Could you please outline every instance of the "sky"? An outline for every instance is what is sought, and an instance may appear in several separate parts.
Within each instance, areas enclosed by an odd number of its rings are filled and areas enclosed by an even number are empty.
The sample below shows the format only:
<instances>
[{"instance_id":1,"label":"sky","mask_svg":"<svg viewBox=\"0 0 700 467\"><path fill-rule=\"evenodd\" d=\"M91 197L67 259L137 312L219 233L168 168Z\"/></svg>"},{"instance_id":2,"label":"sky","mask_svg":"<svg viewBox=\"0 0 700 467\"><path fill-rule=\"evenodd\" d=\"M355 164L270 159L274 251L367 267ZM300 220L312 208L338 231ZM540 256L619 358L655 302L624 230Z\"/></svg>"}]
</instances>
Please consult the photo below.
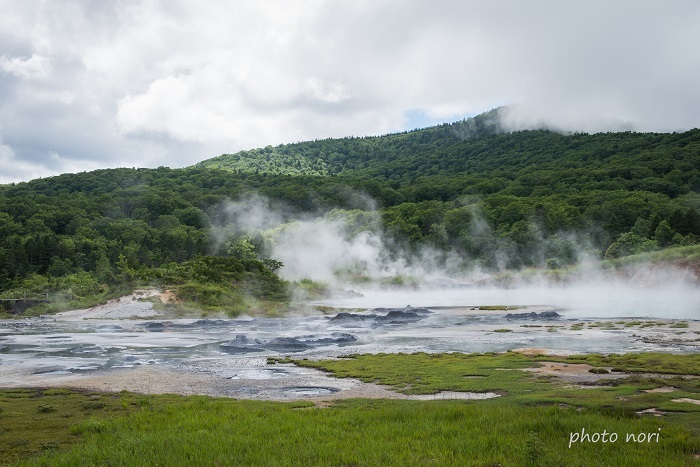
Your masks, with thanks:
<instances>
[{"instance_id":1,"label":"sky","mask_svg":"<svg viewBox=\"0 0 700 467\"><path fill-rule=\"evenodd\" d=\"M501 106L510 106L504 123L513 129L545 127L563 131L682 131L700 126L700 6L696 0L645 1L590 0L575 2L550 1L394 0L252 0L248 1L122 0L0 0L0 183L18 182L63 173L114 167L183 167L217 155L258 147L329 137L378 135L458 120Z\"/></svg>"}]
</instances>

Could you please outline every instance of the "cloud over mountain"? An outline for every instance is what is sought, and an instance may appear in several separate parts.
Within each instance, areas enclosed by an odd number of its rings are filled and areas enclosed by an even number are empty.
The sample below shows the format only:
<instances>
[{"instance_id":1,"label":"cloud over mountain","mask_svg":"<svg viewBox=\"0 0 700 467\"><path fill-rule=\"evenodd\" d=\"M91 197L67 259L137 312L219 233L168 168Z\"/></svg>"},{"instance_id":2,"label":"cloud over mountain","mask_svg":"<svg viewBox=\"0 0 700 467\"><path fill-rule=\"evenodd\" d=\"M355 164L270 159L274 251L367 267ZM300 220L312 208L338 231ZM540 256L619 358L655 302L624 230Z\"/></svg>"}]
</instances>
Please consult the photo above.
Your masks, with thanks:
<instances>
[{"instance_id":1,"label":"cloud over mountain","mask_svg":"<svg viewBox=\"0 0 700 467\"><path fill-rule=\"evenodd\" d=\"M18 181L67 171L116 166L184 166L214 155L259 146L334 136L379 134L408 129L417 122L426 123L458 119L507 104L512 106L505 123L516 129L546 125L561 130L601 131L625 129L671 131L699 126L700 91L695 82L700 73L700 5L693 1L645 2L589 2L573 5L557 2L364 1L354 2L207 2L201 5L183 1L53 2L0 0L3 14L0 20L0 182Z\"/></svg>"}]
</instances>

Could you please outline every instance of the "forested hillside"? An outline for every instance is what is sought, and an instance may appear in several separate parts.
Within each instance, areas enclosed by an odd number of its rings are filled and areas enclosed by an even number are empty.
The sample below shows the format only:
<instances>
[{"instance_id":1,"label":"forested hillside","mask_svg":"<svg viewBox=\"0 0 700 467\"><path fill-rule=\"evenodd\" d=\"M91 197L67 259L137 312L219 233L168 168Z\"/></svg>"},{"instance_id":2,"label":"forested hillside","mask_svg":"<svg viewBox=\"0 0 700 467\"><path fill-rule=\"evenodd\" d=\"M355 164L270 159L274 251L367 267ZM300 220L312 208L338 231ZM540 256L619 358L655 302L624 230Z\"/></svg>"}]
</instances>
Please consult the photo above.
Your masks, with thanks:
<instances>
[{"instance_id":1,"label":"forested hillside","mask_svg":"<svg viewBox=\"0 0 700 467\"><path fill-rule=\"evenodd\" d=\"M562 134L546 131L502 132L496 122L497 111L464 121L406 133L381 137L332 139L279 146L222 156L197 164L222 168L238 173L326 173L359 187L379 202L387 226L400 237L414 243L429 242L454 248L487 261L495 249L475 240L473 218L477 212L508 246L520 254L511 255L509 267L537 263L536 257L558 255L542 250L542 243L558 233L585 232L600 253L613 257L678 244L693 244L700 232L700 130L669 134L638 133Z\"/></svg>"},{"instance_id":2,"label":"forested hillside","mask_svg":"<svg viewBox=\"0 0 700 467\"><path fill-rule=\"evenodd\" d=\"M673 246L697 244L700 237L700 129L676 134L617 133L564 135L547 131L500 132L493 113L477 119L384 137L332 139L265 148L211 159L188 169L119 169L70 174L0 187L0 293L7 296L59 293L75 298L101 294L146 282L176 284L196 302L212 296L222 299L222 289L205 289L213 283L236 283L240 293L226 296L231 310L239 309L243 294L262 300L285 300L285 286L273 272L280 269L261 236L237 229L224 214L225 203L255 193L284 211L323 217L332 211L334 218L354 219L348 235L379 230L396 250L415 251L424 247L451 253L483 268L562 267L575 262L581 248L596 256L612 258ZM370 199L376 202L379 225L360 212L370 210ZM228 263L213 262L209 257L229 258ZM207 270L219 268L230 273L217 275Z\"/></svg>"},{"instance_id":3,"label":"forested hillside","mask_svg":"<svg viewBox=\"0 0 700 467\"><path fill-rule=\"evenodd\" d=\"M243 151L233 154L227 154L200 162L194 167L220 168L237 172L267 174L314 175L330 175L351 173L358 169L369 167L391 161L400 161L410 156L424 153L464 141L480 138L494 134L502 133L499 116L502 110L499 108L470 119L414 131L375 137L347 138L319 140Z\"/></svg>"}]
</instances>

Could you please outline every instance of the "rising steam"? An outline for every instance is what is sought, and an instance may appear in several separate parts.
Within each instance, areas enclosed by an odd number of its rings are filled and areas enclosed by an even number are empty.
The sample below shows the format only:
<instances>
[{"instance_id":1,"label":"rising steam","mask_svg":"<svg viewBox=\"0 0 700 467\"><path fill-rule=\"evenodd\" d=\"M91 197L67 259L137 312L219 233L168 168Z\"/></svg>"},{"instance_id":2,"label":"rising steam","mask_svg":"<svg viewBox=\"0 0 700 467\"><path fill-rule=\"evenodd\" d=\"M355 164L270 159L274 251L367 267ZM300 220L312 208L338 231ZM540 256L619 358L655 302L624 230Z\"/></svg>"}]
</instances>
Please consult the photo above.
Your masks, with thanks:
<instances>
[{"instance_id":1,"label":"rising steam","mask_svg":"<svg viewBox=\"0 0 700 467\"><path fill-rule=\"evenodd\" d=\"M337 300L333 304L343 306L402 306L410 302L413 306L482 305L552 305L567 308L572 316L641 316L695 319L700 318L700 291L697 274L687 269L646 264L636 264L620 270L604 270L591 252L591 245L584 236L572 233L561 233L547 240L540 238L540 243L530 255L541 256L543 263L548 241L563 242L578 263L565 277L549 273L545 269L514 275L505 266L514 263L509 255L518 254L507 243L499 246L489 268L463 255L438 250L429 246L405 248L384 232L378 212L365 210L334 210L314 215L299 213L271 203L268 199L256 195L224 203L214 217L217 221L212 233L218 249L232 251L237 242L249 242L259 257L276 259L285 264L278 272L282 278L292 281L310 279L341 287L360 288L366 296L347 303ZM473 209L470 233L477 242L498 242L488 223ZM373 205L371 200L364 200L364 207Z\"/></svg>"},{"instance_id":2,"label":"rising steam","mask_svg":"<svg viewBox=\"0 0 700 467\"><path fill-rule=\"evenodd\" d=\"M426 278L444 276L449 265L458 263L457 258L427 247L411 252L400 248L382 230L379 215L376 211L352 210L333 210L323 214L314 215L295 213L290 210L273 206L268 199L257 195L223 203L216 217L219 221L217 227L212 229L217 249L225 248L226 243L242 238L254 239L257 244L259 255L281 261L285 266L279 270L280 277L290 280L311 279L331 283L352 277L367 277L375 279L402 276ZM363 199L364 206L374 206L372 200Z\"/></svg>"}]
</instances>

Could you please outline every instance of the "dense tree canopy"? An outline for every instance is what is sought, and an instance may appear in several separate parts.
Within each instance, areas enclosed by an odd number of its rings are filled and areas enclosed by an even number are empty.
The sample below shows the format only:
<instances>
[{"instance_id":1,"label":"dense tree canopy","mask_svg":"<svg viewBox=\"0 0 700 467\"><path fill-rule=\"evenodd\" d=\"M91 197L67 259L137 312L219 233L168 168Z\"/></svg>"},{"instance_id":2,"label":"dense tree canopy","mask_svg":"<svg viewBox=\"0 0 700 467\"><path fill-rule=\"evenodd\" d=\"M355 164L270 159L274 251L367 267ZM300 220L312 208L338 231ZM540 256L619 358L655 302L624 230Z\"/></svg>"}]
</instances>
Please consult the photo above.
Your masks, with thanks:
<instances>
[{"instance_id":1,"label":"dense tree canopy","mask_svg":"<svg viewBox=\"0 0 700 467\"><path fill-rule=\"evenodd\" d=\"M331 139L265 148L214 158L187 169L116 169L64 175L0 187L0 291L16 290L59 278L75 282L74 291L130 280L129 271L140 277L161 269L207 256L232 256L249 262L262 253L253 241L230 237L226 245L211 232L222 223L222 203L255 192L292 211L323 214L333 209L378 209L384 233L408 249L424 245L481 260L482 266L496 266L495 252L509 252L506 267L561 265L575 261L574 244L582 238L601 256L616 257L671 246L697 243L700 236L700 130L669 134L625 133L563 135L547 131L501 132L485 117L411 132L380 137ZM280 296L279 286L273 283L274 295ZM249 274L267 274L250 267Z\"/></svg>"}]
</instances>

